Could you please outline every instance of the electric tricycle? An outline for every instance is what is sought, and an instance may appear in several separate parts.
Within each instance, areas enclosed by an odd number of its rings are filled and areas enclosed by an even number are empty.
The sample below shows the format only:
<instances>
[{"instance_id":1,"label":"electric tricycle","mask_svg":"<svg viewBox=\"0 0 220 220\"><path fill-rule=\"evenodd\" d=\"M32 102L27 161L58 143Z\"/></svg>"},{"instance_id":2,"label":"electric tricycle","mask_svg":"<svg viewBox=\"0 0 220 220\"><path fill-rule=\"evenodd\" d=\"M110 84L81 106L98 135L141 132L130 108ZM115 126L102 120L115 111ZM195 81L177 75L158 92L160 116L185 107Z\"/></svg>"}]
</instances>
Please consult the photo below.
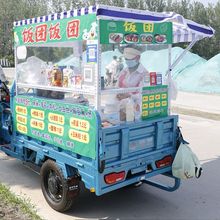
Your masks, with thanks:
<instances>
[{"instance_id":1,"label":"electric tricycle","mask_svg":"<svg viewBox=\"0 0 220 220\"><path fill-rule=\"evenodd\" d=\"M15 79L10 89L5 89L6 93L1 93L1 128L0 132L1 148L6 154L25 162L33 164L40 169L41 186L44 197L50 206L57 211L63 212L71 208L80 190L80 180L84 183L85 187L98 196L129 185L140 183L146 183L164 190L173 191L179 187L181 181L172 175L172 163L178 148L178 116L170 113L170 101L173 94L171 72L175 66L185 53L185 51L174 61L171 56L172 44L182 42L190 42L186 50L188 50L199 40L206 37L210 37L215 33L212 29L185 19L180 15L173 13L159 13L99 5L91 7L14 22L15 64ZM161 174L171 178L174 182L172 186L152 181L150 178ZM163 60L157 60L157 53L163 53Z\"/></svg>"}]
</instances>

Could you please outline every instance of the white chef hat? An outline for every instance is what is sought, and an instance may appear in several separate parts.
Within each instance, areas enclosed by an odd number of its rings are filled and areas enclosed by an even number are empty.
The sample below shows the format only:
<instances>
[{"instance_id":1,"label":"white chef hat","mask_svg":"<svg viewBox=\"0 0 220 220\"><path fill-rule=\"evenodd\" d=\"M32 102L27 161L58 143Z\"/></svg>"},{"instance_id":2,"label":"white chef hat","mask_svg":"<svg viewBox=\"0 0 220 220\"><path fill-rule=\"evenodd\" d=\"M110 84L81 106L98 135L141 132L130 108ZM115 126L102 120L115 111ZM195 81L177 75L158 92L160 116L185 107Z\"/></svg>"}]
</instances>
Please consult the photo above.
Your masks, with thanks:
<instances>
[{"instance_id":1,"label":"white chef hat","mask_svg":"<svg viewBox=\"0 0 220 220\"><path fill-rule=\"evenodd\" d=\"M136 56L141 54L141 51L131 47L126 47L125 49L124 47L124 52L123 52L125 59L134 59Z\"/></svg>"}]
</instances>

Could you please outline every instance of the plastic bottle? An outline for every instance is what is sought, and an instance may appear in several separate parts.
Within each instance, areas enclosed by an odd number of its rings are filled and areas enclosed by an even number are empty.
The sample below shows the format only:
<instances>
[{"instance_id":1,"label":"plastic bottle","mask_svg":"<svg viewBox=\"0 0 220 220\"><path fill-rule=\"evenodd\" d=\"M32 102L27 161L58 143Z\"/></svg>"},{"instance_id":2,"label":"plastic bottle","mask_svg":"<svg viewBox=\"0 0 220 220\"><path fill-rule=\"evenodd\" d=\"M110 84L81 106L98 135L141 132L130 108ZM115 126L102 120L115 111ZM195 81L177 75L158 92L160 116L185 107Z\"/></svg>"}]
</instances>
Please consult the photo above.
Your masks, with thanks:
<instances>
[{"instance_id":1,"label":"plastic bottle","mask_svg":"<svg viewBox=\"0 0 220 220\"><path fill-rule=\"evenodd\" d=\"M71 75L73 74L73 70L71 69L69 65L64 69L63 70L63 78L64 76L63 82L64 80L63 86L65 87L69 87L70 81L69 83Z\"/></svg>"},{"instance_id":2,"label":"plastic bottle","mask_svg":"<svg viewBox=\"0 0 220 220\"><path fill-rule=\"evenodd\" d=\"M129 122L134 121L134 103L132 99L130 98L128 98L128 102L126 104L126 121Z\"/></svg>"}]
</instances>

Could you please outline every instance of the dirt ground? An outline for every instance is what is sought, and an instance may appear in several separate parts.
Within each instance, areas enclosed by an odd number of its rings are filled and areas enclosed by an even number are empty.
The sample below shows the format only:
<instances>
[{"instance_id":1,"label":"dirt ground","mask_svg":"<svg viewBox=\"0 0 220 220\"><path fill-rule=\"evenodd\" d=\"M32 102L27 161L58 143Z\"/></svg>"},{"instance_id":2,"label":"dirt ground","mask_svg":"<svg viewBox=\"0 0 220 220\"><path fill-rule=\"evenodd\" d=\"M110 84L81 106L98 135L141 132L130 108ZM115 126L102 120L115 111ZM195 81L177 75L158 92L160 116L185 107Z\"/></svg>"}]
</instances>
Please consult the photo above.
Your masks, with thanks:
<instances>
[{"instance_id":1,"label":"dirt ground","mask_svg":"<svg viewBox=\"0 0 220 220\"><path fill-rule=\"evenodd\" d=\"M30 217L22 212L20 209L20 207L15 205L10 205L10 204L5 202L1 200L0 207L0 219L5 220L32 220L31 217Z\"/></svg>"},{"instance_id":2,"label":"dirt ground","mask_svg":"<svg viewBox=\"0 0 220 220\"><path fill-rule=\"evenodd\" d=\"M2 181L0 181L0 220L40 220L41 218L37 215L36 214L35 209L31 202L29 200L25 200L15 195L6 185L1 184ZM3 161L7 161L12 159L3 153L0 153L1 154L0 158L0 162Z\"/></svg>"}]
</instances>

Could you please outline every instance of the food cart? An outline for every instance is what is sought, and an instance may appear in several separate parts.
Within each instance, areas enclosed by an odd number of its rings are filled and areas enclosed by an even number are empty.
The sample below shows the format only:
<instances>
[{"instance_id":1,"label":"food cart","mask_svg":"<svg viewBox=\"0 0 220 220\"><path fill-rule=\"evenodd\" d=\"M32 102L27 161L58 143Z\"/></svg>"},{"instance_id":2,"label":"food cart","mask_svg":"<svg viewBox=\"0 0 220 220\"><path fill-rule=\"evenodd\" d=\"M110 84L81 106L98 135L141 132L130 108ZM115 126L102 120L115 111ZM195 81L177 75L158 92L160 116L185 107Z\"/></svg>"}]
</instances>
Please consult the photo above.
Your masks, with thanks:
<instances>
[{"instance_id":1,"label":"food cart","mask_svg":"<svg viewBox=\"0 0 220 220\"><path fill-rule=\"evenodd\" d=\"M171 166L177 150L178 129L178 116L170 114L170 99L171 71L185 53L181 54L175 62L171 63L171 51L173 43L184 42L191 42L187 49L191 48L195 42L206 37L211 37L214 33L213 29L185 19L180 15L173 13L159 13L99 5L91 7L14 22L14 27L16 78L10 92L10 104L2 97L1 104L1 150L7 154L26 162L34 164L40 168L41 185L44 196L50 206L54 209L62 212L71 208L80 190L79 181L83 182L86 188L98 196L129 185L141 182L146 183L167 191L175 191L179 186L180 180L172 176ZM141 83L133 87L120 87L117 80L123 68L128 68L122 53L128 48L133 48L141 51L140 61L146 70ZM161 50L165 55L167 71L161 72L159 60L155 66L149 66L147 58L149 50L154 54ZM160 183L152 182L149 178L160 174L165 175L175 180L173 186L166 186ZM113 64L108 62L113 60L121 66L120 72ZM122 102L117 98L126 94L128 98Z\"/></svg>"}]
</instances>

